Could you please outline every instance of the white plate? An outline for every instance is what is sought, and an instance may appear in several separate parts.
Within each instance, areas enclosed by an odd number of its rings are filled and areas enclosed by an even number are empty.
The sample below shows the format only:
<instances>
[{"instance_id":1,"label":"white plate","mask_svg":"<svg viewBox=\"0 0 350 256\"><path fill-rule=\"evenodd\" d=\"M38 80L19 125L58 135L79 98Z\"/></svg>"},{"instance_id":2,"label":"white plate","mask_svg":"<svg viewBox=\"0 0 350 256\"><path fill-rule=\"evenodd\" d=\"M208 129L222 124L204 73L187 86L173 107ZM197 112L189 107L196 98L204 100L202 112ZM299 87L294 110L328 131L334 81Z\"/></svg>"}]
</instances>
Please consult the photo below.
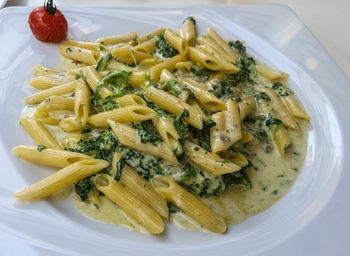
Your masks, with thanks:
<instances>
[{"instance_id":1,"label":"white plate","mask_svg":"<svg viewBox=\"0 0 350 256\"><path fill-rule=\"evenodd\" d=\"M350 212L349 200L345 195L350 195L349 186L343 186L350 181L348 173L342 173L343 166L349 167L349 159L345 159L344 145L350 142L349 137L344 137L344 131L350 130L349 115L345 110L350 110L349 98L350 92L349 84L342 73L296 16L287 8L276 5L224 6L173 8L146 8L130 7L63 10L69 23L69 37L76 39L86 39L93 40L102 36L133 31L143 33L161 27L179 28L183 19L191 15L195 16L202 35L206 27L211 26L226 38L238 38L246 41L250 52L259 58L267 60L273 65L290 74L292 88L300 98L312 117L306 161L298 180L287 195L268 210L233 227L224 235L185 232L168 225L165 234L157 237L133 232L121 227L112 226L92 221L80 215L70 200L51 202L43 201L32 204L24 204L16 201L11 195L14 191L50 174L50 169L27 163L13 156L11 148L20 144L32 144L31 140L17 122L23 105L23 98L32 92L28 85L31 78L31 67L38 63L52 67L60 61L56 45L41 43L32 36L27 23L27 18L31 8L6 8L0 12L0 108L3 112L0 116L0 158L2 165L0 173L0 224L2 228L26 240L30 243L62 253L88 255L106 255L112 253L120 255L187 255L256 255L268 250L294 235L314 219L324 207L337 187L337 194L330 202L335 205L344 198L343 210ZM327 207L327 215L322 212L323 220L332 223L334 217L343 222L341 233L349 229L349 221L337 211ZM342 248L349 248L349 244L344 244ZM325 223L319 221L317 228ZM331 244L335 242L330 239L326 242Z\"/></svg>"},{"instance_id":2,"label":"white plate","mask_svg":"<svg viewBox=\"0 0 350 256\"><path fill-rule=\"evenodd\" d=\"M5 5L7 2L7 0L0 0L0 9L5 6Z\"/></svg>"}]
</instances>

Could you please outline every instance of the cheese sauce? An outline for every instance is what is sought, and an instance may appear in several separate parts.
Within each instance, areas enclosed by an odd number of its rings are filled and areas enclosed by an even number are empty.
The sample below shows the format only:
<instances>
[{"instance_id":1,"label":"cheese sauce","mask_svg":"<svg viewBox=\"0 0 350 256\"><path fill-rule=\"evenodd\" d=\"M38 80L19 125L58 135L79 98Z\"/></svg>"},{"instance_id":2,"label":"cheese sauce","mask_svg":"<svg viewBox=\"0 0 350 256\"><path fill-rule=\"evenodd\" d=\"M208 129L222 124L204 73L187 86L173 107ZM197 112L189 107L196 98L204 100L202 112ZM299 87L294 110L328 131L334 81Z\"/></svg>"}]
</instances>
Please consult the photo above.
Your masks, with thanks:
<instances>
[{"instance_id":1,"label":"cheese sauce","mask_svg":"<svg viewBox=\"0 0 350 256\"><path fill-rule=\"evenodd\" d=\"M266 153L259 145L253 148L255 155L252 161L258 170L250 169L248 175L251 181L252 185L251 189L247 189L242 185L231 185L224 192L217 196L203 197L199 199L223 217L228 225L234 225L240 223L248 217L255 215L266 210L287 193L296 180L304 162L307 146L308 122L300 122L300 128L301 132L299 135L293 132L290 133L292 144L285 156L281 157L275 148L270 153ZM77 196L75 203L79 211L88 217L111 224L126 226L134 230L143 230L141 226L132 221L123 214L121 209L103 196L99 208L87 203L82 202ZM182 229L193 231L207 231L198 223L180 211L171 214L170 221Z\"/></svg>"}]
</instances>

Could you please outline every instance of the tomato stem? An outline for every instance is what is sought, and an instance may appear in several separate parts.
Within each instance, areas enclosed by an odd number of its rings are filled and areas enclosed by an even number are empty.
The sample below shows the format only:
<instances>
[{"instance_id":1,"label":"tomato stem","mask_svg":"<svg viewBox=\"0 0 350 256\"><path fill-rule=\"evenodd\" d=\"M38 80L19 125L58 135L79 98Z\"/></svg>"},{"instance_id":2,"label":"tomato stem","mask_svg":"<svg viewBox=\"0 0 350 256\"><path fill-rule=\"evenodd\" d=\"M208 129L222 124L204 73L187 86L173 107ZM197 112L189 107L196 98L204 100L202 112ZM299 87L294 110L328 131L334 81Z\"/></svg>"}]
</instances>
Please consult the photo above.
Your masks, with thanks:
<instances>
[{"instance_id":1,"label":"tomato stem","mask_svg":"<svg viewBox=\"0 0 350 256\"><path fill-rule=\"evenodd\" d=\"M56 12L56 5L53 4L53 0L45 0L44 5L46 12L52 15L54 15Z\"/></svg>"}]
</instances>

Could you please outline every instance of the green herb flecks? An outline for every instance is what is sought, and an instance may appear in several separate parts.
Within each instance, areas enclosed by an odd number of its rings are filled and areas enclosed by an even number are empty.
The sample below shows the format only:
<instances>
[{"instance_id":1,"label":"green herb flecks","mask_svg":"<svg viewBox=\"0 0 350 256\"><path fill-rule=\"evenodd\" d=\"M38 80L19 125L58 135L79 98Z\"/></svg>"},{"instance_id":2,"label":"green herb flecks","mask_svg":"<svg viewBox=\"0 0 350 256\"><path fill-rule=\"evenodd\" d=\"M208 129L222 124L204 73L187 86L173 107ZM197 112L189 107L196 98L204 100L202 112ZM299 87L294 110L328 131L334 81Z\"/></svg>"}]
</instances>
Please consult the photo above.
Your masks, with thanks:
<instances>
[{"instance_id":1,"label":"green herb flecks","mask_svg":"<svg viewBox=\"0 0 350 256\"><path fill-rule=\"evenodd\" d=\"M287 96L291 95L290 94L290 92L288 92L287 88L283 86L283 84L279 82L275 82L272 87L273 90L276 91L277 94L282 97Z\"/></svg>"},{"instance_id":2,"label":"green herb flecks","mask_svg":"<svg viewBox=\"0 0 350 256\"><path fill-rule=\"evenodd\" d=\"M161 137L157 134L153 132L148 131L144 123L132 123L133 127L136 129L138 134L141 138L141 143L148 143L152 144L156 146L162 141Z\"/></svg>"},{"instance_id":3,"label":"green herb flecks","mask_svg":"<svg viewBox=\"0 0 350 256\"><path fill-rule=\"evenodd\" d=\"M270 101L270 99L268 95L264 92L260 92L256 94L255 93L254 97L256 101L264 100L266 101Z\"/></svg>"},{"instance_id":4,"label":"green herb flecks","mask_svg":"<svg viewBox=\"0 0 350 256\"><path fill-rule=\"evenodd\" d=\"M119 182L121 177L122 171L126 163L126 159L125 158L121 158L117 163L116 168L117 166L117 171L115 176L114 179Z\"/></svg>"},{"instance_id":5,"label":"green herb flecks","mask_svg":"<svg viewBox=\"0 0 350 256\"><path fill-rule=\"evenodd\" d=\"M250 189L252 186L251 182L247 174L246 169L247 168L242 168L240 171L227 174L224 174L223 176L223 180L226 186L228 186L232 184L241 184L245 186L246 188Z\"/></svg>"},{"instance_id":6,"label":"green herb flecks","mask_svg":"<svg viewBox=\"0 0 350 256\"><path fill-rule=\"evenodd\" d=\"M178 54L178 51L171 46L167 43L163 34L156 37L156 45L159 50L159 53L165 58L169 58L174 56Z\"/></svg>"},{"instance_id":7,"label":"green herb flecks","mask_svg":"<svg viewBox=\"0 0 350 256\"><path fill-rule=\"evenodd\" d=\"M194 25L196 25L196 21L193 16L190 16L186 18L183 22L184 24L186 21L190 21L194 23Z\"/></svg>"},{"instance_id":8,"label":"green herb flecks","mask_svg":"<svg viewBox=\"0 0 350 256\"><path fill-rule=\"evenodd\" d=\"M113 58L111 54L110 53L106 53L108 54L103 55L100 59L97 65L96 70L100 72L101 71L103 71L107 69L110 62Z\"/></svg>"},{"instance_id":9,"label":"green herb flecks","mask_svg":"<svg viewBox=\"0 0 350 256\"><path fill-rule=\"evenodd\" d=\"M86 201L88 198L90 192L96 189L94 183L91 176L86 178L81 180L74 184L74 187L76 192L82 201Z\"/></svg>"},{"instance_id":10,"label":"green herb flecks","mask_svg":"<svg viewBox=\"0 0 350 256\"><path fill-rule=\"evenodd\" d=\"M76 148L66 148L65 150L86 154L93 157L93 158L106 160L110 162L112 161L113 155L117 149L123 147L119 143L112 131L109 130L101 132L96 136L92 136L85 140L78 140Z\"/></svg>"},{"instance_id":11,"label":"green herb flecks","mask_svg":"<svg viewBox=\"0 0 350 256\"><path fill-rule=\"evenodd\" d=\"M131 73L131 71L121 70L117 70L119 71L112 71L103 78L97 85L96 90L94 96L95 101L98 101L100 98L100 92L101 88L105 86L109 86L113 91L115 96L119 97L123 96L128 93L129 89L131 89L131 87L128 82L128 77Z\"/></svg>"},{"instance_id":12,"label":"green herb flecks","mask_svg":"<svg viewBox=\"0 0 350 256\"><path fill-rule=\"evenodd\" d=\"M38 145L37 148L38 151L41 152L47 148L46 146L42 145Z\"/></svg>"},{"instance_id":13,"label":"green herb flecks","mask_svg":"<svg viewBox=\"0 0 350 256\"><path fill-rule=\"evenodd\" d=\"M229 41L228 43L232 48L234 50L240 54L241 56L245 58L247 56L246 53L246 48L241 41L237 40L236 41L232 42L234 41Z\"/></svg>"}]
</instances>

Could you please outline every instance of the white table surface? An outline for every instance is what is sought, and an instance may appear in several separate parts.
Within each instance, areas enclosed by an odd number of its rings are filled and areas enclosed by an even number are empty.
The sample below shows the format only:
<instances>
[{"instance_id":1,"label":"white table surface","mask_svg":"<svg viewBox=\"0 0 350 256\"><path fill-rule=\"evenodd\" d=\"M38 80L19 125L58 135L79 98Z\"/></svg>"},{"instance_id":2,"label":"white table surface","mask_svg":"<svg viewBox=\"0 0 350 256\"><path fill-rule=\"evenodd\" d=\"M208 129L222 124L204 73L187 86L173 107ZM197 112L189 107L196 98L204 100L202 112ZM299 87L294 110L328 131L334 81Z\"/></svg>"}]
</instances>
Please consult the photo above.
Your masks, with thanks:
<instances>
[{"instance_id":1,"label":"white table surface","mask_svg":"<svg viewBox=\"0 0 350 256\"><path fill-rule=\"evenodd\" d=\"M57 6L71 6L75 5L84 6L107 6L130 5L132 4L149 6L155 4L165 6L169 5L176 6L182 5L211 4L241 4L280 3L290 7L301 19L320 42L343 71L350 80L350 35L349 31L350 17L349 13L350 9L350 0L284 0L216 0L179 0L175 1L157 0L117 0L119 1L107 0L91 1L85 0L56 0ZM312 252L304 250L301 241L309 239L317 239L322 232L330 232L336 234L336 228L331 226L326 230L317 230L317 223L322 221L322 214L317 219L313 221L314 233L314 237L310 236L310 233L302 232L298 235L298 239L292 238L267 252L266 255L286 255L286 252L293 252L293 255L350 255L341 248L334 248L327 245L327 241L323 241L316 250ZM22 240L7 234L0 230L0 256L17 255L35 256L48 255L55 256L60 254L55 253L43 248L38 248L28 245ZM43 0L9 0L5 6L35 6L42 5ZM348 238L344 237L334 237L342 241L340 244L348 243Z\"/></svg>"}]
</instances>

